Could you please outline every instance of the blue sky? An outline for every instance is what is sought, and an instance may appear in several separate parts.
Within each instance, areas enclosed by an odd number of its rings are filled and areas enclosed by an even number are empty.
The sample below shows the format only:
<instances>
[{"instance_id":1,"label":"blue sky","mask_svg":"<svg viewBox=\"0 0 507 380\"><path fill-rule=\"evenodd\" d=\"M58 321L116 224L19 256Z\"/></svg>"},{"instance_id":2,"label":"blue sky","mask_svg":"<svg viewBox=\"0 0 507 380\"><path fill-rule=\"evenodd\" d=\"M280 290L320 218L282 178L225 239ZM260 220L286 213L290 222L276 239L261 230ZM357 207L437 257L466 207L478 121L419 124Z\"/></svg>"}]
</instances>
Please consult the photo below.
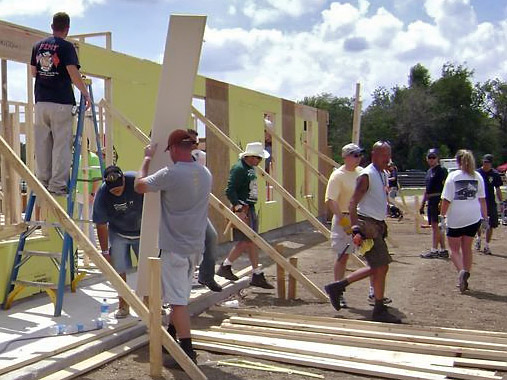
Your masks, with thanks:
<instances>
[{"instance_id":1,"label":"blue sky","mask_svg":"<svg viewBox=\"0 0 507 380\"><path fill-rule=\"evenodd\" d=\"M406 84L410 67L420 62L429 69L433 79L438 77L443 64L448 61L466 65L475 71L475 81L498 77L505 80L507 72L507 0L356 0L344 1L306 0L41 0L0 0L0 19L33 28L49 31L52 13L63 10L71 15L71 34L109 31L113 32L113 49L130 55L161 62L169 17L173 13L203 14L208 16L206 33L199 71L202 75L289 99L295 100L327 91L338 96L353 97L356 81L362 82L364 99L367 104L372 91L379 86L390 87ZM21 87L10 90L9 98L23 98ZM94 43L103 44L97 39Z\"/></svg>"}]
</instances>

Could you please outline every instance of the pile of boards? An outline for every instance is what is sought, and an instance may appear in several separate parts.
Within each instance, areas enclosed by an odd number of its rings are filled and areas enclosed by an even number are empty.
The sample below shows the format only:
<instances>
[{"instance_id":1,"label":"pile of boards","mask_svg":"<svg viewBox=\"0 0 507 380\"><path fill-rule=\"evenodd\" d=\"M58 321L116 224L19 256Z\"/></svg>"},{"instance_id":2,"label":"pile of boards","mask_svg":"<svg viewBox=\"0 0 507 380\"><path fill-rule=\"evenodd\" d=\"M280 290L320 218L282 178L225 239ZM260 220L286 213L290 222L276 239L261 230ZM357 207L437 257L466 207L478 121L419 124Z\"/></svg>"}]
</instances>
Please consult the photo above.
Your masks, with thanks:
<instances>
[{"instance_id":1,"label":"pile of boards","mask_svg":"<svg viewBox=\"0 0 507 380\"><path fill-rule=\"evenodd\" d=\"M503 379L496 371L507 372L507 333L437 327L426 327L406 325L396 325L354 320L254 311L247 309L219 309L232 315L218 327L214 327L209 331L192 331L194 347L204 350L258 358L280 362L370 376L397 379Z\"/></svg>"}]
</instances>

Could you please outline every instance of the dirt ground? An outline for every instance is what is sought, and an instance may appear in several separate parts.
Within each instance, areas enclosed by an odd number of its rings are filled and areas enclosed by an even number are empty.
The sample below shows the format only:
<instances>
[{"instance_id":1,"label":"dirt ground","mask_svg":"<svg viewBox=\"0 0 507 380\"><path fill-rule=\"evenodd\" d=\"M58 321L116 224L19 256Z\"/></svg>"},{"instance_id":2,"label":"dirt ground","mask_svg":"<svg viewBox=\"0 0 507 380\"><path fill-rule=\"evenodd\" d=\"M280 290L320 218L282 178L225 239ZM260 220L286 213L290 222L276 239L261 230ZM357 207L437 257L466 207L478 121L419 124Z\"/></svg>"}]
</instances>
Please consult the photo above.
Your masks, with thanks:
<instances>
[{"instance_id":1,"label":"dirt ground","mask_svg":"<svg viewBox=\"0 0 507 380\"><path fill-rule=\"evenodd\" d=\"M419 254L431 245L430 229L422 229L420 234L415 233L413 220L407 216L402 221L388 220L390 236L399 246L390 248L394 261L390 268L386 295L393 299L391 310L403 318L404 324L507 331L507 323L505 317L507 313L507 227L501 226L495 230L491 247L493 255L489 256L474 252L474 265L469 283L471 290L462 296L456 287L457 273L449 260L435 259L420 259ZM345 295L350 308L336 312L331 305L318 301L302 287L298 287L297 299L293 301L283 301L276 298L276 291L249 288L230 299L238 299L241 307L296 314L328 316L351 319L369 319L372 307L367 303L368 281L361 281L348 287ZM318 286L322 287L333 279L333 256L328 243L320 234L314 231L287 236L280 240L303 244L302 248L285 250L285 255L299 257L298 265L304 274ZM80 377L83 380L150 380L148 348L144 347L123 358ZM199 351L198 364L207 377L214 380L263 379L294 379L306 377L293 374L281 374L242 368L218 366L216 361L233 358L232 356ZM367 377L266 361L246 357L242 359L322 374L326 379L366 379ZM213 325L219 325L227 316L219 312L207 312L192 320L193 328L204 329ZM183 371L163 369L162 379L188 379ZM275 267L264 257L267 278L275 283ZM352 262L349 269L353 270L358 267Z\"/></svg>"}]
</instances>

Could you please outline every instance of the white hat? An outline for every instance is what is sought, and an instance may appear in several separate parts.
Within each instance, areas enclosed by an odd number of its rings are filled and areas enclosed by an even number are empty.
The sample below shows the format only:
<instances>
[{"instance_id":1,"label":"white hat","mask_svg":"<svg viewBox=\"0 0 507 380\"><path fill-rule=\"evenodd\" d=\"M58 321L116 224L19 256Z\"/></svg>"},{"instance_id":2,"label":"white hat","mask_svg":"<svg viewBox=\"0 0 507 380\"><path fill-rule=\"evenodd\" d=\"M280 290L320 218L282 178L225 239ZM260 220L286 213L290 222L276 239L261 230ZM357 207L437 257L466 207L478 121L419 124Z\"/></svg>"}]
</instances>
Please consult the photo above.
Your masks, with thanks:
<instances>
[{"instance_id":1,"label":"white hat","mask_svg":"<svg viewBox=\"0 0 507 380\"><path fill-rule=\"evenodd\" d=\"M266 159L269 158L270 154L264 148L261 142L255 142L251 143L248 143L246 147L245 151L239 154L239 158L241 159L248 156L254 156Z\"/></svg>"}]
</instances>

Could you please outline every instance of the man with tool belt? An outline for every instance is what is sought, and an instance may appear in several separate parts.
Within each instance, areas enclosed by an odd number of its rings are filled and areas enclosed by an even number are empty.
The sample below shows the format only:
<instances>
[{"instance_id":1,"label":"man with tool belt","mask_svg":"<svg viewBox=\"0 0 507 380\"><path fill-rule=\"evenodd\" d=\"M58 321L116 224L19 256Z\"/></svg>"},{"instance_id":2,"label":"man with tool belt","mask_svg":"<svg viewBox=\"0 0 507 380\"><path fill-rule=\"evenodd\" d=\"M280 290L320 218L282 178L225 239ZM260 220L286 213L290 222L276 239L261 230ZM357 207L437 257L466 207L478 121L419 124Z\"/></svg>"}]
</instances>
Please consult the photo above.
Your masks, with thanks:
<instances>
[{"instance_id":1,"label":"man with tool belt","mask_svg":"<svg viewBox=\"0 0 507 380\"><path fill-rule=\"evenodd\" d=\"M372 163L365 168L358 177L355 189L349 205L349 212L352 225L353 243L359 247L363 244L363 241L369 240L374 244L364 253L368 266L357 270L342 280L326 285L325 290L329 296L331 303L336 310L341 309L340 299L347 286L355 282L371 276L371 283L373 284L375 301L372 317L373 321L392 323L401 323L400 319L389 312L384 302L385 281L391 259L385 240L387 236L387 226L385 221L387 206L387 177L385 171L390 161L391 155L391 147L387 142L379 141L373 145L372 154Z\"/></svg>"},{"instance_id":2,"label":"man with tool belt","mask_svg":"<svg viewBox=\"0 0 507 380\"><path fill-rule=\"evenodd\" d=\"M228 182L226 190L226 194L232 205L233 212L254 231L258 233L258 218L254 208L258 198L258 194L257 177L255 171L255 166L259 165L262 159L268 158L269 154L263 147L261 142L248 143L244 152L240 153L238 162L231 168ZM237 229L233 229L233 239L238 242L232 249L227 257L217 271L217 275L236 282L239 278L232 273L232 264L244 251L248 252L252 268L252 277L250 285L272 290L274 286L268 283L261 268L258 268L258 250L256 246L247 236Z\"/></svg>"}]
</instances>

